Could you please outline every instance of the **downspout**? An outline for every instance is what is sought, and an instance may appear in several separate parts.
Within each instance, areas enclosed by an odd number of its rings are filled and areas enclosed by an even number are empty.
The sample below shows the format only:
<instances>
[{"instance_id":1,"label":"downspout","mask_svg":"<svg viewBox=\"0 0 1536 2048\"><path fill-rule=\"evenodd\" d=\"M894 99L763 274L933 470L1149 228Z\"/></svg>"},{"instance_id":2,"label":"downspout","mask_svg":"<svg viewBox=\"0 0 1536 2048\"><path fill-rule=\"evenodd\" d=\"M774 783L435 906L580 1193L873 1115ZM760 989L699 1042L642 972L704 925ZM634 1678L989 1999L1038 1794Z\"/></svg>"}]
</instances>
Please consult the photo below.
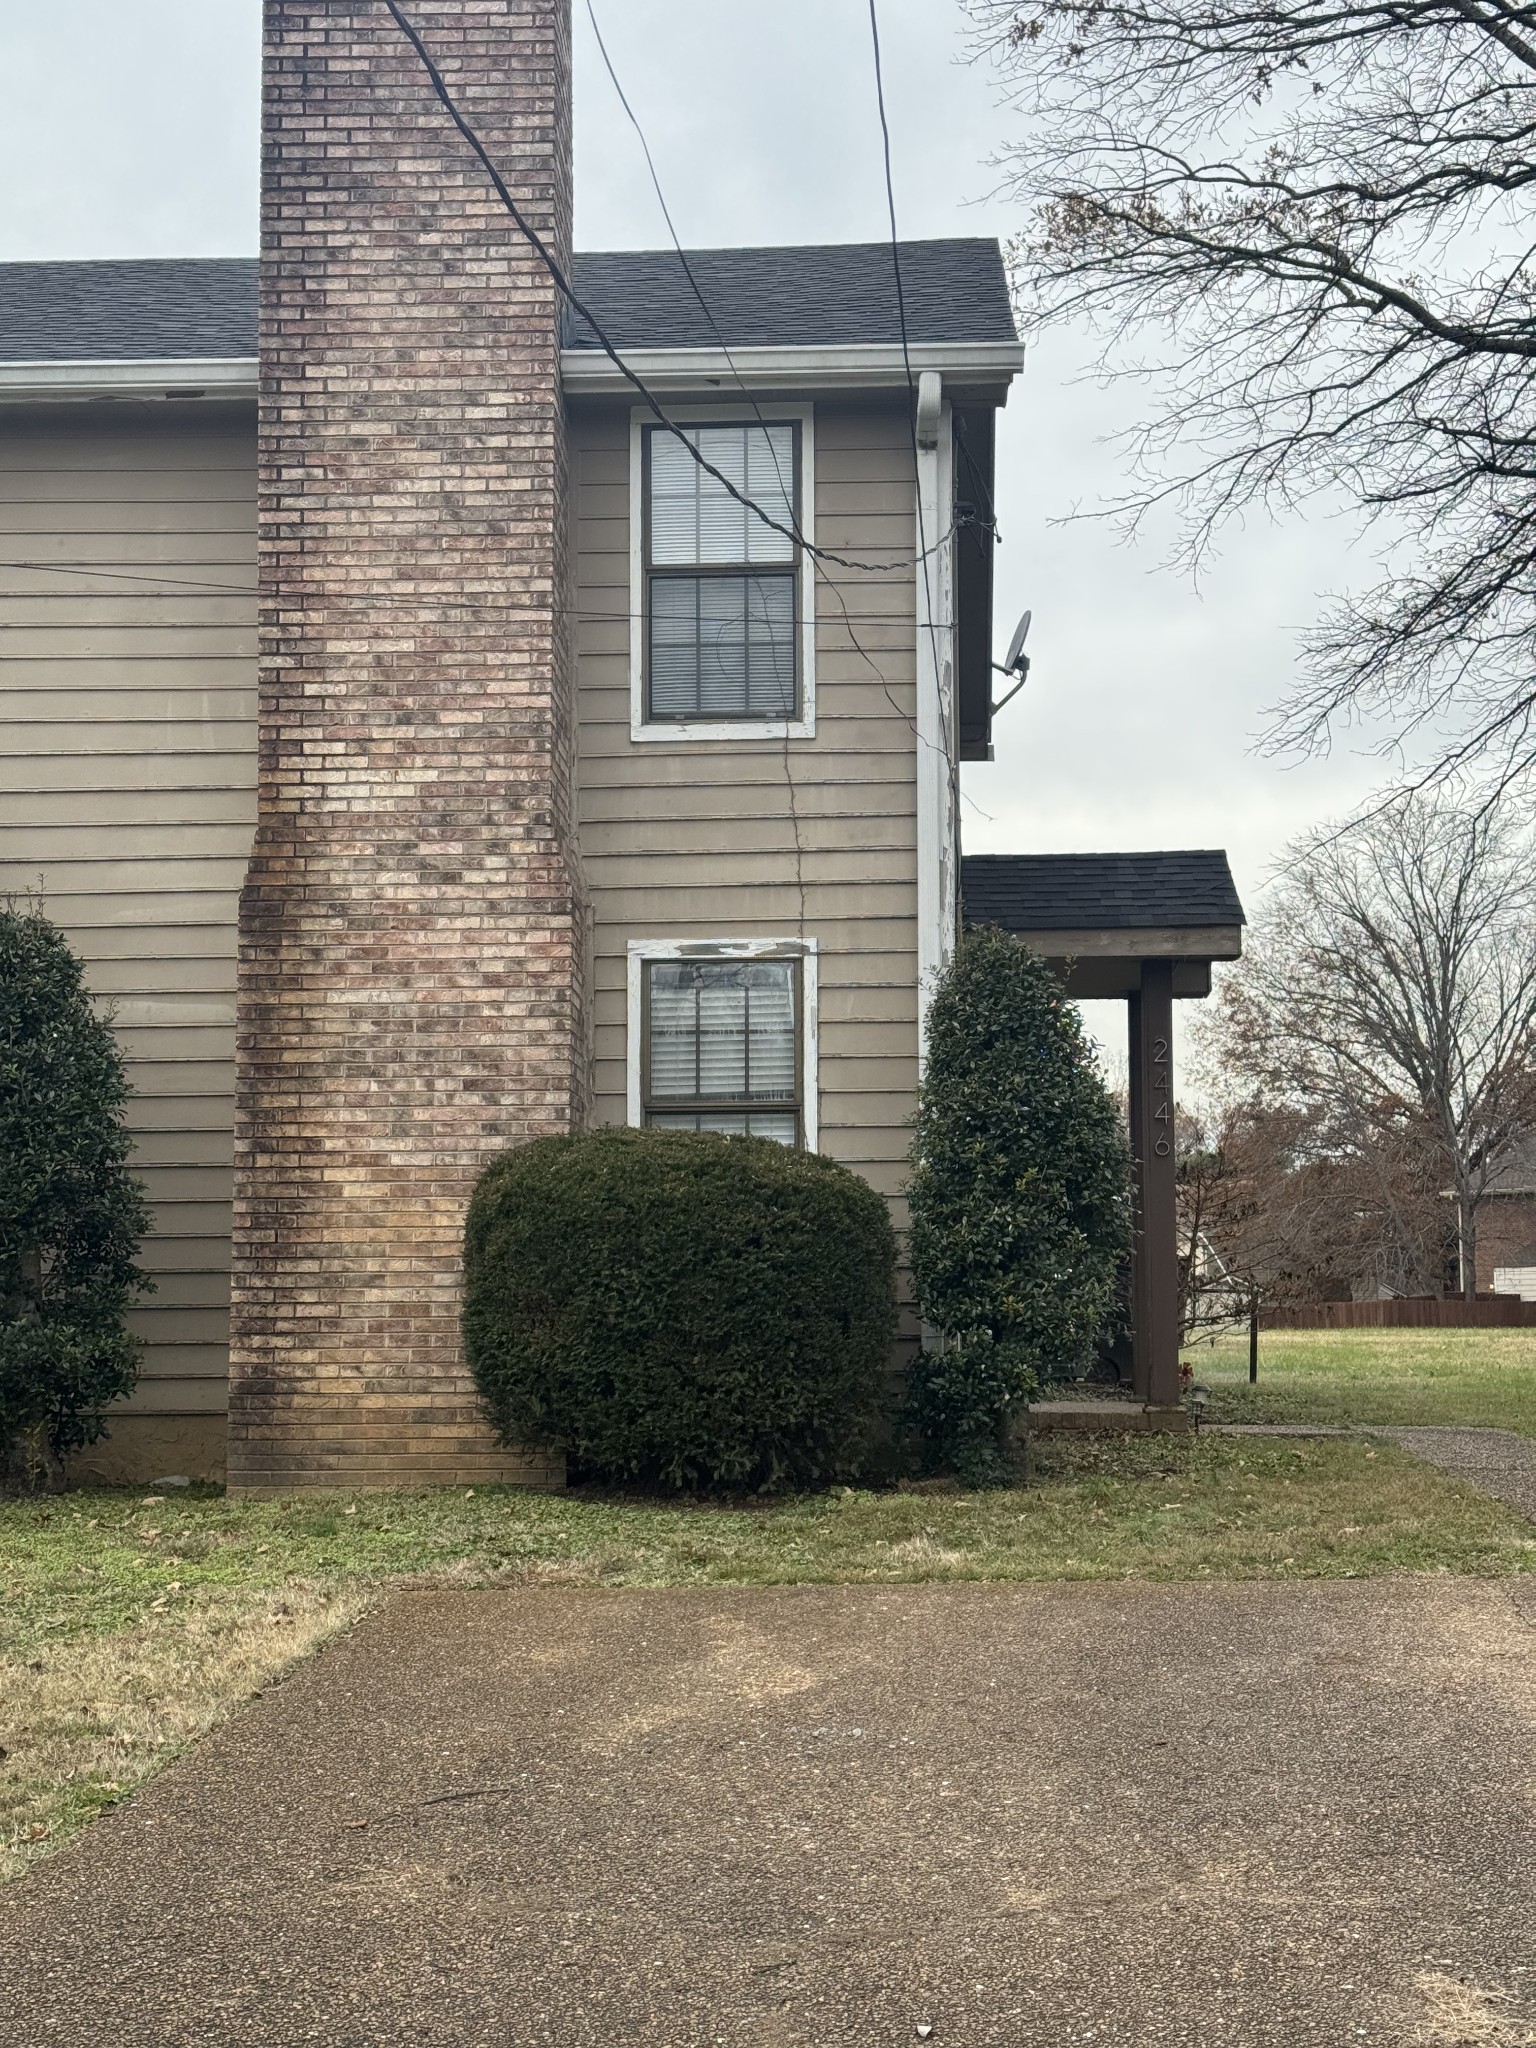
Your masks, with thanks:
<instances>
[{"instance_id":1,"label":"downspout","mask_svg":"<svg viewBox=\"0 0 1536 2048\"><path fill-rule=\"evenodd\" d=\"M918 1046L919 1075L926 1064L928 1007L937 981L952 955L957 925L957 805L953 689L953 459L950 403L944 399L941 374L925 370L918 379L916 407L916 691Z\"/></svg>"}]
</instances>

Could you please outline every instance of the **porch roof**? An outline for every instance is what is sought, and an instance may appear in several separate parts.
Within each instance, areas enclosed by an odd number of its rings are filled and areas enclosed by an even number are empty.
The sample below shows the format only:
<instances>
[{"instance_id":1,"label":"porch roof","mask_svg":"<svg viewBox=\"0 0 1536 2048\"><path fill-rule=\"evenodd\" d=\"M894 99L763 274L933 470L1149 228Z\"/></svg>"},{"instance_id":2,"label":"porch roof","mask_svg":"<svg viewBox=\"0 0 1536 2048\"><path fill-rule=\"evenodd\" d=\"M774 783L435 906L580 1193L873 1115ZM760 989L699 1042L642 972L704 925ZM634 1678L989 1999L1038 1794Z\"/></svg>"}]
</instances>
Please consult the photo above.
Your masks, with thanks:
<instances>
[{"instance_id":1,"label":"porch roof","mask_svg":"<svg viewBox=\"0 0 1536 2048\"><path fill-rule=\"evenodd\" d=\"M1066 964L1069 992L1085 998L1125 996L1138 990L1144 960L1173 960L1175 995L1202 996L1209 992L1211 962L1239 958L1245 917L1224 850L1206 849L1132 853L968 855L960 862L963 921L971 927L994 925L1020 936L1046 958Z\"/></svg>"}]
</instances>

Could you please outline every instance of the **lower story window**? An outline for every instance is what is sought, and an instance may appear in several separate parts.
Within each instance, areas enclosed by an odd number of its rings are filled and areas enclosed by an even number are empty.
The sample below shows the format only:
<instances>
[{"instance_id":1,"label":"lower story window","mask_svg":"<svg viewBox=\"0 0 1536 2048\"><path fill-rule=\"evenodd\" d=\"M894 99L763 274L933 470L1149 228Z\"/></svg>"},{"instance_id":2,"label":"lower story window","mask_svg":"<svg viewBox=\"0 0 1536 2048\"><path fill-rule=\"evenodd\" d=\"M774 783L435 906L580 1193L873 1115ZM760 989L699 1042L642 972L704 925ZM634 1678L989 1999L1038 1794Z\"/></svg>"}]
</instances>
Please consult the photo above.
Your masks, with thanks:
<instances>
[{"instance_id":1,"label":"lower story window","mask_svg":"<svg viewBox=\"0 0 1536 2048\"><path fill-rule=\"evenodd\" d=\"M805 1106L802 1098L803 962L796 958L702 959L671 958L643 960L641 988L641 1111L647 1125L764 1137L792 1146L805 1141Z\"/></svg>"}]
</instances>

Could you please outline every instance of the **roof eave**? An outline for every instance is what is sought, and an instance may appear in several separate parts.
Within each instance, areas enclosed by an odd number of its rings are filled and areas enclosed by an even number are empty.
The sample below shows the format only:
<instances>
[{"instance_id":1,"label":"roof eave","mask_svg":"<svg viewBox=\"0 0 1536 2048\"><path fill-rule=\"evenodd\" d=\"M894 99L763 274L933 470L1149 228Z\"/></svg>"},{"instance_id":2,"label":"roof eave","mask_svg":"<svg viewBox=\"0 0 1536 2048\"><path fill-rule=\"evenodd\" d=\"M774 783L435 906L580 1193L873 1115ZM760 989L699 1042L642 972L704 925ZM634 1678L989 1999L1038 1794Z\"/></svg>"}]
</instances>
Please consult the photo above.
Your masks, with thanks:
<instances>
[{"instance_id":1,"label":"roof eave","mask_svg":"<svg viewBox=\"0 0 1536 2048\"><path fill-rule=\"evenodd\" d=\"M620 349L626 364L649 389L660 394L725 386L792 391L838 391L905 388L910 376L932 369L958 385L1006 385L1024 369L1024 344L1014 341L971 343L915 343L905 352L898 343L801 347L684 348ZM600 349L582 348L561 350L562 383L567 395L618 395L635 387Z\"/></svg>"},{"instance_id":2,"label":"roof eave","mask_svg":"<svg viewBox=\"0 0 1536 2048\"><path fill-rule=\"evenodd\" d=\"M254 400L258 392L258 365L255 357L125 360L25 361L0 362L0 403L56 403L77 400L126 399L146 400Z\"/></svg>"}]
</instances>

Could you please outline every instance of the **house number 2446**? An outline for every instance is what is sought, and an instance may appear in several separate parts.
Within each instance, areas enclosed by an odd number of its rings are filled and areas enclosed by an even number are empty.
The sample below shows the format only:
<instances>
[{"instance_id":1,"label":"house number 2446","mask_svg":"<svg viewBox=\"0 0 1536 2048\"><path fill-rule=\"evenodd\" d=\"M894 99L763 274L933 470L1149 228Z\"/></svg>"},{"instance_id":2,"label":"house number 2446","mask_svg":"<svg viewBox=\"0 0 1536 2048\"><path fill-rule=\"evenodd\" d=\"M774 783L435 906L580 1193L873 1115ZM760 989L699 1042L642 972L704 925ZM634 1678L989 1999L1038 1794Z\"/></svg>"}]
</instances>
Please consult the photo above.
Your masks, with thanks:
<instances>
[{"instance_id":1,"label":"house number 2446","mask_svg":"<svg viewBox=\"0 0 1536 2048\"><path fill-rule=\"evenodd\" d=\"M1170 1041L1164 1036L1152 1041L1152 1120L1156 1133L1153 1144L1154 1155L1164 1159L1171 1154L1173 1117L1171 1075Z\"/></svg>"}]
</instances>

